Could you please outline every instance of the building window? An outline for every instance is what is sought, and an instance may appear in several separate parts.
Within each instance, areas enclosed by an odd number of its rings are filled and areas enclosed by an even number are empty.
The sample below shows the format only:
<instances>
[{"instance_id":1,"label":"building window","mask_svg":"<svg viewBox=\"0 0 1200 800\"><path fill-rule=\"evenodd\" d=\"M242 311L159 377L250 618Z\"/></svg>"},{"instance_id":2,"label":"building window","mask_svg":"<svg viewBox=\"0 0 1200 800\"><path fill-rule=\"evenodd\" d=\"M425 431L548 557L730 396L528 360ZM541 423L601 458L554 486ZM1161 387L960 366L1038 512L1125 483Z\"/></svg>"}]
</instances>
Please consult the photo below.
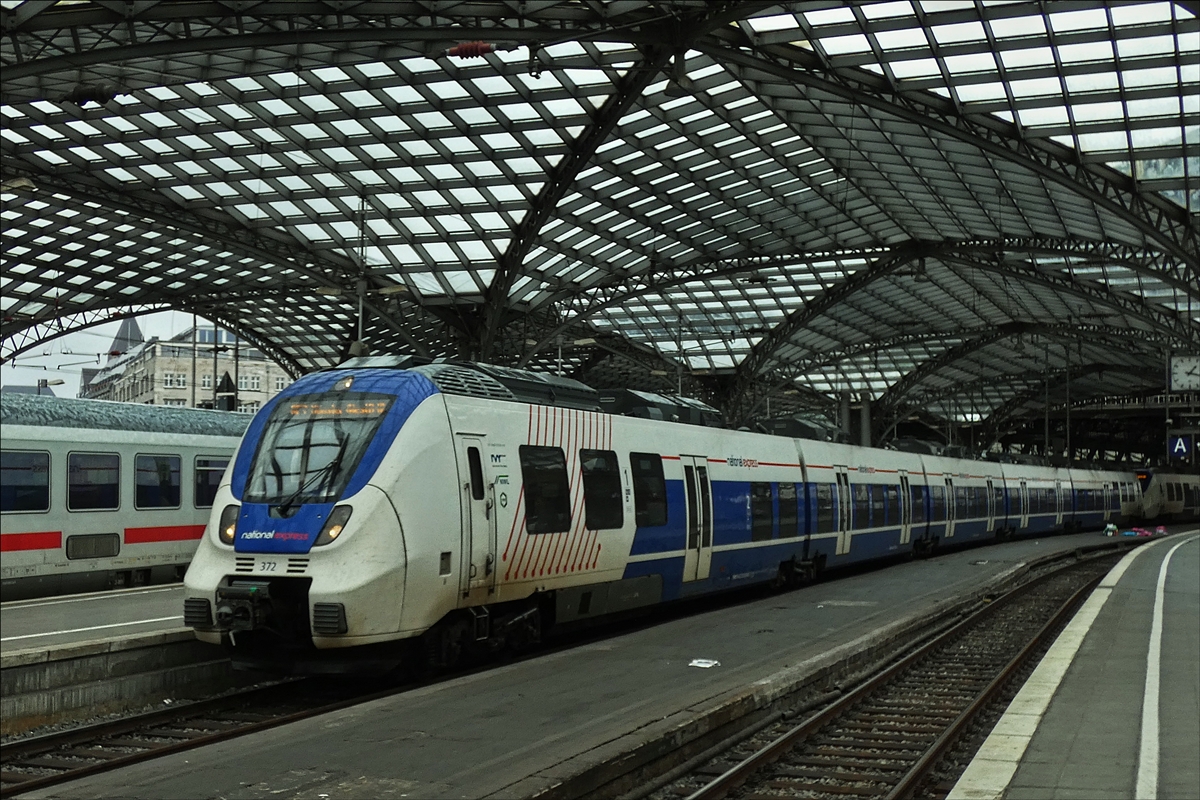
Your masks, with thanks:
<instances>
[{"instance_id":1,"label":"building window","mask_svg":"<svg viewBox=\"0 0 1200 800\"><path fill-rule=\"evenodd\" d=\"M282 391L288 385L288 381L287 377L283 376L276 376L274 379L274 390L277 392Z\"/></svg>"},{"instance_id":2,"label":"building window","mask_svg":"<svg viewBox=\"0 0 1200 800\"><path fill-rule=\"evenodd\" d=\"M50 491L50 453L10 450L2 450L0 454L0 512L27 511L45 511L49 509Z\"/></svg>"},{"instance_id":3,"label":"building window","mask_svg":"<svg viewBox=\"0 0 1200 800\"><path fill-rule=\"evenodd\" d=\"M257 391L261 390L261 376L255 375L251 375L249 378L249 389L252 391Z\"/></svg>"},{"instance_id":4,"label":"building window","mask_svg":"<svg viewBox=\"0 0 1200 800\"><path fill-rule=\"evenodd\" d=\"M580 454L585 500L585 527L592 530L617 529L623 527L623 510L618 460L615 452L603 450L581 449Z\"/></svg>"},{"instance_id":5,"label":"building window","mask_svg":"<svg viewBox=\"0 0 1200 800\"><path fill-rule=\"evenodd\" d=\"M570 492L564 452L561 448L523 445L518 449L525 492L527 532L531 534L565 532L570 530L571 524Z\"/></svg>"},{"instance_id":6,"label":"building window","mask_svg":"<svg viewBox=\"0 0 1200 800\"><path fill-rule=\"evenodd\" d=\"M254 413L259 410L260 404L257 400L252 402L240 403L237 408L238 412L245 413Z\"/></svg>"},{"instance_id":7,"label":"building window","mask_svg":"<svg viewBox=\"0 0 1200 800\"><path fill-rule=\"evenodd\" d=\"M635 505L635 522L638 527L653 527L667 524L667 510L666 489L661 457L657 454L632 452L630 456Z\"/></svg>"},{"instance_id":8,"label":"building window","mask_svg":"<svg viewBox=\"0 0 1200 800\"><path fill-rule=\"evenodd\" d=\"M164 388L187 388L187 375L184 373L164 373Z\"/></svg>"},{"instance_id":9,"label":"building window","mask_svg":"<svg viewBox=\"0 0 1200 800\"><path fill-rule=\"evenodd\" d=\"M143 455L138 454L135 459L136 483L136 496L135 503L137 508L178 508L180 504L181 466L181 458L177 456Z\"/></svg>"},{"instance_id":10,"label":"building window","mask_svg":"<svg viewBox=\"0 0 1200 800\"><path fill-rule=\"evenodd\" d=\"M68 457L68 509L73 511L86 510L116 510L119 506L119 455L114 453L70 453Z\"/></svg>"},{"instance_id":11,"label":"building window","mask_svg":"<svg viewBox=\"0 0 1200 800\"><path fill-rule=\"evenodd\" d=\"M184 399L166 398L162 401L164 406L187 407L188 401Z\"/></svg>"},{"instance_id":12,"label":"building window","mask_svg":"<svg viewBox=\"0 0 1200 800\"><path fill-rule=\"evenodd\" d=\"M204 374L201 379L201 389L212 389L212 374Z\"/></svg>"},{"instance_id":13,"label":"building window","mask_svg":"<svg viewBox=\"0 0 1200 800\"><path fill-rule=\"evenodd\" d=\"M239 391L245 391L248 387L248 376L244 375L239 375L237 382L237 387Z\"/></svg>"}]
</instances>

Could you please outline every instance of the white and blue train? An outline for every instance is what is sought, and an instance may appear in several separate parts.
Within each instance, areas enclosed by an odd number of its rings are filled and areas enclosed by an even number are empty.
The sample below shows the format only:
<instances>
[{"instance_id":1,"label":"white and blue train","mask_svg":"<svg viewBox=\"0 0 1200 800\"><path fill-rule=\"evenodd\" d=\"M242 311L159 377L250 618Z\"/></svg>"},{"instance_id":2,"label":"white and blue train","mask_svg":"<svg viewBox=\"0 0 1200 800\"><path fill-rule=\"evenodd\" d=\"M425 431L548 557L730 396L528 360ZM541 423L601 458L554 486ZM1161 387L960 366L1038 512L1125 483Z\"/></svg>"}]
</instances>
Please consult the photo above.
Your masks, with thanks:
<instances>
[{"instance_id":1,"label":"white and blue train","mask_svg":"<svg viewBox=\"0 0 1200 800\"><path fill-rule=\"evenodd\" d=\"M413 658L444 667L472 649L494 649L535 640L543 628L756 583L801 581L826 568L932 550L937 545L983 541L1016 534L1097 528L1137 516L1142 494L1137 474L961 460L604 413L597 393L573 380L485 365L438 363L416 365L397 357L360 358L300 379L266 405L251 422L214 504L212 519L186 575L185 619L201 639L230 647L237 662L311 671L352 652L368 661ZM1188 513L1194 513L1199 493L1191 481Z\"/></svg>"}]
</instances>

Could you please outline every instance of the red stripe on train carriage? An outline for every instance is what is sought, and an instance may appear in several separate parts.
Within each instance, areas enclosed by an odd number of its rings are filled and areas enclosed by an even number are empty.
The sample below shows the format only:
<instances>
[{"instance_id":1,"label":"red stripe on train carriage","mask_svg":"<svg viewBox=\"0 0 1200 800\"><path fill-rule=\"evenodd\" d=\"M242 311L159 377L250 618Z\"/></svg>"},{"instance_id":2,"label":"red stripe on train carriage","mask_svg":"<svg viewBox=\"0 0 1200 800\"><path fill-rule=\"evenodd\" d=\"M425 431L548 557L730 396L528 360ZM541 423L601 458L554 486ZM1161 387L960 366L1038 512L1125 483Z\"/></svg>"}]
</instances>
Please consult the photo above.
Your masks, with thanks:
<instances>
[{"instance_id":1,"label":"red stripe on train carriage","mask_svg":"<svg viewBox=\"0 0 1200 800\"><path fill-rule=\"evenodd\" d=\"M48 532L10 533L0 536L0 551L5 552L50 549L58 549L62 547L62 531L49 531Z\"/></svg>"},{"instance_id":2,"label":"red stripe on train carriage","mask_svg":"<svg viewBox=\"0 0 1200 800\"><path fill-rule=\"evenodd\" d=\"M164 526L129 528L125 528L124 543L133 544L173 541L196 540L201 538L206 525L179 525L177 526Z\"/></svg>"}]
</instances>

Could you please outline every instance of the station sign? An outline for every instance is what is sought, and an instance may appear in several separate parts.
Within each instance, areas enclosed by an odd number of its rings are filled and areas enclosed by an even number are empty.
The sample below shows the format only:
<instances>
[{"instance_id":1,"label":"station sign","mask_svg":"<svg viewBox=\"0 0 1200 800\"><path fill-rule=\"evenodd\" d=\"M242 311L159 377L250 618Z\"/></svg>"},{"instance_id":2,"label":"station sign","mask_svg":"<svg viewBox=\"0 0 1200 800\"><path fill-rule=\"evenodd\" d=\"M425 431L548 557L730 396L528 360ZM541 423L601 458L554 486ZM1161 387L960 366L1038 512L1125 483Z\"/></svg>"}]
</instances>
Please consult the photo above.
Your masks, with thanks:
<instances>
[{"instance_id":1,"label":"station sign","mask_svg":"<svg viewBox=\"0 0 1200 800\"><path fill-rule=\"evenodd\" d=\"M1168 452L1171 458L1182 459L1190 459L1193 453L1193 448L1194 442L1192 434L1172 434L1168 436Z\"/></svg>"}]
</instances>

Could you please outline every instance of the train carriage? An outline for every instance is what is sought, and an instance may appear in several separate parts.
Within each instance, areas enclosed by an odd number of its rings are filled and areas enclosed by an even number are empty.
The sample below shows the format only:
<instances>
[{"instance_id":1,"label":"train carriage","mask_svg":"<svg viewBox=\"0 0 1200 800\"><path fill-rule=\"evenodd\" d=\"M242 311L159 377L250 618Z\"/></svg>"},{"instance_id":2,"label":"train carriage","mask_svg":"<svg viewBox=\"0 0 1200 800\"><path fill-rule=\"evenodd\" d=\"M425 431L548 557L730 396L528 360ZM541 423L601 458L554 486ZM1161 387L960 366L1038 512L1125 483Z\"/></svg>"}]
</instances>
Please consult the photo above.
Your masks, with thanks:
<instances>
[{"instance_id":1,"label":"train carriage","mask_svg":"<svg viewBox=\"0 0 1200 800\"><path fill-rule=\"evenodd\" d=\"M250 416L197 410L5 393L0 396L0 422L4 426L0 455L0 597L7 600L180 580L202 535L217 487Z\"/></svg>"},{"instance_id":2,"label":"train carriage","mask_svg":"<svg viewBox=\"0 0 1200 800\"><path fill-rule=\"evenodd\" d=\"M255 416L216 499L210 524L186 577L185 620L203 640L226 644L240 663L322 669L322 658L349 649L383 660L418 659L444 666L468 649L493 649L536 638L542 628L746 585L804 579L827 567L929 551L940 545L1101 523L1122 508L1116 487L1134 475L952 459L687 424L603 413L589 388L566 379L490 366L446 363L420 365L387 357L360 359L298 380Z\"/></svg>"}]
</instances>

